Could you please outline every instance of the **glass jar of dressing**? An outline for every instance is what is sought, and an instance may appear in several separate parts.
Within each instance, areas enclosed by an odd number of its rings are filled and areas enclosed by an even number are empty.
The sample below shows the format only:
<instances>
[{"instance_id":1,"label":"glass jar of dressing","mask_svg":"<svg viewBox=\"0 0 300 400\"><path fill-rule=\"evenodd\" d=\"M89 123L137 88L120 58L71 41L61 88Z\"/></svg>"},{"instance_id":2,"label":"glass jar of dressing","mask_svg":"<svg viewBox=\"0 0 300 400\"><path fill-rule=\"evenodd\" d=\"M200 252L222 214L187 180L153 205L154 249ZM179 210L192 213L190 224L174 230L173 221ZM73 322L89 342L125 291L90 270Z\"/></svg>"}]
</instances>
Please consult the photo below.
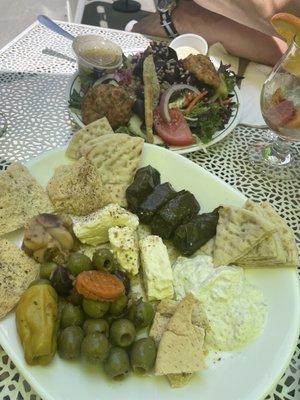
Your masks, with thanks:
<instances>
[{"instance_id":1,"label":"glass jar of dressing","mask_svg":"<svg viewBox=\"0 0 300 400\"><path fill-rule=\"evenodd\" d=\"M99 35L82 35L75 38L72 45L73 50L77 58L79 74L82 82L90 78L95 80L106 74L112 73L122 65L122 49L115 43Z\"/></svg>"}]
</instances>

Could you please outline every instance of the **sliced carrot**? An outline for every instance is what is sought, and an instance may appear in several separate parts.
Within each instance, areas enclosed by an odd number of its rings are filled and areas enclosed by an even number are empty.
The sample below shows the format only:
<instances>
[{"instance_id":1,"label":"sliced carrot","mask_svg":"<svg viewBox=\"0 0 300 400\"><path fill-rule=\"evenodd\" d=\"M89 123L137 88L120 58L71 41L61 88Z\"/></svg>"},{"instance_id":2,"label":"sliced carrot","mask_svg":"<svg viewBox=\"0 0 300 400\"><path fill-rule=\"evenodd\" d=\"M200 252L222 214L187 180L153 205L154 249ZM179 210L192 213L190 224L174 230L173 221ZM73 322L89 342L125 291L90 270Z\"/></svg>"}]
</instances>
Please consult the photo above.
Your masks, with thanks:
<instances>
[{"instance_id":1,"label":"sliced carrot","mask_svg":"<svg viewBox=\"0 0 300 400\"><path fill-rule=\"evenodd\" d=\"M206 96L208 92L206 91L202 91L204 92L200 92L189 104L185 111L187 113L189 113L193 108L202 98Z\"/></svg>"},{"instance_id":2,"label":"sliced carrot","mask_svg":"<svg viewBox=\"0 0 300 400\"><path fill-rule=\"evenodd\" d=\"M223 100L220 99L220 103L222 106L226 106L230 104L231 103L231 99L227 99Z\"/></svg>"},{"instance_id":3,"label":"sliced carrot","mask_svg":"<svg viewBox=\"0 0 300 400\"><path fill-rule=\"evenodd\" d=\"M114 275L98 271L91 270L89 271L84 271L79 274L76 279L76 288L78 292L88 299L94 300L105 301L112 301L116 300L119 296L123 294L125 290L124 284Z\"/></svg>"}]
</instances>

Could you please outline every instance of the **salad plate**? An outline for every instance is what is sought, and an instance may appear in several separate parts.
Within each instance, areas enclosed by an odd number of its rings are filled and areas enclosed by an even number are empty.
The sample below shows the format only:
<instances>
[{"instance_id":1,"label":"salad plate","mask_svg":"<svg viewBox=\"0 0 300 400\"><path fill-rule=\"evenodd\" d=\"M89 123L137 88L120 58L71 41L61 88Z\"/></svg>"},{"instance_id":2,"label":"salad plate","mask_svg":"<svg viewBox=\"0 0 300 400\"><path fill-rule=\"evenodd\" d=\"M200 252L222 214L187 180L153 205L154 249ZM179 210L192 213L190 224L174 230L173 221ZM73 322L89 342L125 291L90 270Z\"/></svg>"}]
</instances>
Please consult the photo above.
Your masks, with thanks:
<instances>
[{"instance_id":1,"label":"salad plate","mask_svg":"<svg viewBox=\"0 0 300 400\"><path fill-rule=\"evenodd\" d=\"M227 123L224 128L216 132L213 136L211 141L205 144L200 142L189 146L180 147L176 146L170 146L169 148L174 151L180 154L184 154L194 152L199 150L202 148L207 148L219 142L227 137L234 129L238 125L241 115L242 106L241 103L242 101L240 91L237 86L235 86L232 99L237 104L233 111L232 115ZM68 83L66 92L68 101L71 97L74 91L79 92L81 91L80 77L78 72L75 72L70 78ZM83 122L81 113L79 109L70 108L69 112L73 121L77 124L79 128L83 128L85 125ZM155 143L159 145L163 143L158 136L155 136Z\"/></svg>"},{"instance_id":2,"label":"salad plate","mask_svg":"<svg viewBox=\"0 0 300 400\"><path fill-rule=\"evenodd\" d=\"M237 84L241 78L230 70L230 65L221 64L217 69L207 56L191 56L190 64L184 64L183 60L178 60L175 51L169 47L159 44L153 44L146 50L140 51L135 54L123 54L123 66L115 72L105 74L100 77L93 71L88 74L77 72L71 76L67 86L66 96L69 106L70 116L80 129L101 116L106 116L116 132L127 133L134 136L141 136L149 142L160 146L164 146L181 154L192 152L211 146L222 140L231 133L239 122L242 108L241 97ZM147 86L143 80L143 67L149 51L153 53L153 68L148 66L151 84ZM119 113L122 109L127 117L120 119ZM197 77L190 71L200 71L201 75ZM150 108L148 99L152 96L153 100ZM151 122L146 120L146 115L150 116ZM147 136L150 129L150 141ZM131 116L126 112L131 109ZM116 90L115 86L119 87L120 91Z\"/></svg>"},{"instance_id":3,"label":"salad plate","mask_svg":"<svg viewBox=\"0 0 300 400\"><path fill-rule=\"evenodd\" d=\"M184 397L193 400L199 399L212 400L219 398L226 400L259 400L264 398L280 378L288 364L298 339L300 318L300 296L296 269L268 268L264 269L249 269L245 271L247 279L262 291L268 307L268 317L263 334L255 341L243 349L226 353L212 353L207 361L207 367L202 373L197 373L189 385L180 389L171 389L164 378L151 376L143 378L131 375L128 379L116 383L107 379L99 367L62 360L57 355L49 366L30 366L25 363L23 352L16 330L14 312L9 313L0 323L0 343L22 374L44 400L111 399L138 400L142 391L144 400L180 400ZM246 199L241 193L199 166L169 150L156 145L144 144L140 166L151 165L161 172L162 181L169 181L176 190L186 189L192 191L200 204L202 212L209 212L222 203L241 207ZM32 160L26 164L32 174L44 187L47 183L57 166L68 163L64 148L50 151ZM19 246L21 244L23 231L20 230L5 236Z\"/></svg>"}]
</instances>

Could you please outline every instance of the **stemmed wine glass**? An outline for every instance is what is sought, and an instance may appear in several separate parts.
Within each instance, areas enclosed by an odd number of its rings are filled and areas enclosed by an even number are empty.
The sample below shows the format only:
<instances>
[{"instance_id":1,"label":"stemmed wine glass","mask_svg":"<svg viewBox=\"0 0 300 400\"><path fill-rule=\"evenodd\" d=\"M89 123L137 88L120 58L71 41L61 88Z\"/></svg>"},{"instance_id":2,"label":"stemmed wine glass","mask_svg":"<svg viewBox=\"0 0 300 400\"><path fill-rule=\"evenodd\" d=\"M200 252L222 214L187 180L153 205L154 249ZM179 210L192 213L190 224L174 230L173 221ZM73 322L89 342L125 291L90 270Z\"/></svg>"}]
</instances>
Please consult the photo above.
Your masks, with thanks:
<instances>
[{"instance_id":1,"label":"stemmed wine glass","mask_svg":"<svg viewBox=\"0 0 300 400\"><path fill-rule=\"evenodd\" d=\"M261 108L262 114L266 123L272 132L269 136L269 141L256 143L250 150L251 161L262 169L274 178L285 179L300 179L300 143L292 145L293 142L300 142L300 40L294 38L288 49L273 69L263 86L261 93Z\"/></svg>"}]
</instances>

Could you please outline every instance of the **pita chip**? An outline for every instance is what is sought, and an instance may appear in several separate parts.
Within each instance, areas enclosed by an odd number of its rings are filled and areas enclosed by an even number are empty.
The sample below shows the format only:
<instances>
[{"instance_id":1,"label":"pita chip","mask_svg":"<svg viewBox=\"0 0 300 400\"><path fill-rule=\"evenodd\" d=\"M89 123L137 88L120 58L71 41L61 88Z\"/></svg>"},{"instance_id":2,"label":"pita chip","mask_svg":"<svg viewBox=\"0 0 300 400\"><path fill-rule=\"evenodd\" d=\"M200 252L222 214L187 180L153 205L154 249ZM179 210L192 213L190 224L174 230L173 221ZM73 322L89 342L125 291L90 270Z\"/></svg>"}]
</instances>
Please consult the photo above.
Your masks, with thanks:
<instances>
[{"instance_id":1,"label":"pita chip","mask_svg":"<svg viewBox=\"0 0 300 400\"><path fill-rule=\"evenodd\" d=\"M246 254L254 247L264 239L272 234L277 229L264 218L251 211L231 206L223 206L219 211L219 219L216 233L214 251L214 265L216 266L232 264Z\"/></svg>"},{"instance_id":2,"label":"pita chip","mask_svg":"<svg viewBox=\"0 0 300 400\"><path fill-rule=\"evenodd\" d=\"M67 148L66 153L67 156L73 159L78 159L82 156L81 152L81 148L90 140L108 134L115 134L109 123L106 117L97 120L87 125L83 128L76 132L71 139Z\"/></svg>"},{"instance_id":3,"label":"pita chip","mask_svg":"<svg viewBox=\"0 0 300 400\"><path fill-rule=\"evenodd\" d=\"M61 165L56 168L53 176L48 183L47 188L48 194L57 212L75 215L86 215L101 208L104 204L103 199L103 193L101 176L95 166L85 159L82 159L70 165Z\"/></svg>"},{"instance_id":4,"label":"pita chip","mask_svg":"<svg viewBox=\"0 0 300 400\"><path fill-rule=\"evenodd\" d=\"M174 300L170 299L162 299L157 306L155 315L151 329L149 335L155 342L158 346L164 332L167 328L169 321L176 311L179 301ZM192 312L192 324L199 327L204 329L206 332L209 328L209 323L205 312L198 301L194 305Z\"/></svg>"},{"instance_id":5,"label":"pita chip","mask_svg":"<svg viewBox=\"0 0 300 400\"><path fill-rule=\"evenodd\" d=\"M188 294L179 304L174 314L170 320L166 330L163 334L158 349L155 367L155 375L183 374L192 373L203 369L204 363L203 347L205 330L192 324L192 311L196 301L193 295Z\"/></svg>"},{"instance_id":6,"label":"pita chip","mask_svg":"<svg viewBox=\"0 0 300 400\"><path fill-rule=\"evenodd\" d=\"M25 291L31 282L38 276L39 270L39 264L37 263L24 252L14 245L6 240L0 239L0 319L2 318L15 307L24 291Z\"/></svg>"},{"instance_id":7,"label":"pita chip","mask_svg":"<svg viewBox=\"0 0 300 400\"><path fill-rule=\"evenodd\" d=\"M206 314L204 310L198 301L196 301L192 311L192 324L203 328L207 330L209 326L209 323ZM158 305L156 311L159 313L164 316L168 316L170 318L175 312L178 306L179 302L179 301L174 300L170 299L163 299Z\"/></svg>"},{"instance_id":8,"label":"pita chip","mask_svg":"<svg viewBox=\"0 0 300 400\"><path fill-rule=\"evenodd\" d=\"M149 337L151 337L154 341L157 347L159 344L164 333L167 329L167 327L171 317L169 316L163 315L158 312L156 312L151 328L149 333Z\"/></svg>"},{"instance_id":9,"label":"pita chip","mask_svg":"<svg viewBox=\"0 0 300 400\"><path fill-rule=\"evenodd\" d=\"M38 214L52 211L53 207L48 197L46 192L33 176L29 172L27 168L21 164L18 163L10 165L6 171L0 173L0 236L2 235L23 227L32 217Z\"/></svg>"}]
</instances>

